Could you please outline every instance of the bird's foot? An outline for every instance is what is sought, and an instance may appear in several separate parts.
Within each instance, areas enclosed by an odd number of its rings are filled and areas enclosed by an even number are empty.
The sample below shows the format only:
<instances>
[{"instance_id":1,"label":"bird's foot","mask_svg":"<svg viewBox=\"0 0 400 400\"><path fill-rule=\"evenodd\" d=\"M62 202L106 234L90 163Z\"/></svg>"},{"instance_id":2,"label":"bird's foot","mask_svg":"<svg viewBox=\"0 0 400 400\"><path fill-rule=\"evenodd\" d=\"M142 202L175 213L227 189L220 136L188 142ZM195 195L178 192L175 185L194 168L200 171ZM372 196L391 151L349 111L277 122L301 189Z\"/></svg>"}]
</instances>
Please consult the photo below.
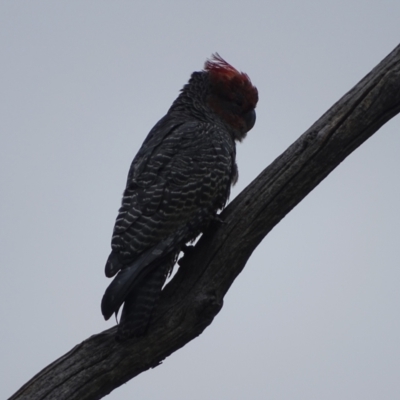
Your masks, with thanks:
<instances>
[{"instance_id":1,"label":"bird's foot","mask_svg":"<svg viewBox=\"0 0 400 400\"><path fill-rule=\"evenodd\" d=\"M226 224L226 222L221 218L219 214L216 214L211 220L209 226L209 228L213 229L217 229L222 225Z\"/></svg>"}]
</instances>

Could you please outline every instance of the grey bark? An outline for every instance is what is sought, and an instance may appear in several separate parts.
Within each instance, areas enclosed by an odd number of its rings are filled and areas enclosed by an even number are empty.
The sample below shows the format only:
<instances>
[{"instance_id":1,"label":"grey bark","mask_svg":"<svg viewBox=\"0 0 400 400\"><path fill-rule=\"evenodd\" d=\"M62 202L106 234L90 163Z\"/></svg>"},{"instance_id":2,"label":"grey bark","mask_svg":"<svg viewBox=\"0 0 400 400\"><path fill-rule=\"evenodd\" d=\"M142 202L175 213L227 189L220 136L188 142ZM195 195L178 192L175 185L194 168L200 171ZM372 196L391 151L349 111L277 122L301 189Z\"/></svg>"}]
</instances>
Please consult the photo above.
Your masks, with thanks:
<instances>
[{"instance_id":1,"label":"grey bark","mask_svg":"<svg viewBox=\"0 0 400 400\"><path fill-rule=\"evenodd\" d=\"M140 373L158 365L168 356L202 333L221 309L224 296L257 246L276 224L350 154L390 119L400 111L400 45L329 110L280 156L257 177L221 214L222 223L217 223L205 233L192 251L186 254L176 275L163 291L160 303L156 310L148 332L145 336L120 344L114 341L115 328L93 335L37 374L9 399L16 400L64 400L88 400L99 399Z\"/></svg>"}]
</instances>

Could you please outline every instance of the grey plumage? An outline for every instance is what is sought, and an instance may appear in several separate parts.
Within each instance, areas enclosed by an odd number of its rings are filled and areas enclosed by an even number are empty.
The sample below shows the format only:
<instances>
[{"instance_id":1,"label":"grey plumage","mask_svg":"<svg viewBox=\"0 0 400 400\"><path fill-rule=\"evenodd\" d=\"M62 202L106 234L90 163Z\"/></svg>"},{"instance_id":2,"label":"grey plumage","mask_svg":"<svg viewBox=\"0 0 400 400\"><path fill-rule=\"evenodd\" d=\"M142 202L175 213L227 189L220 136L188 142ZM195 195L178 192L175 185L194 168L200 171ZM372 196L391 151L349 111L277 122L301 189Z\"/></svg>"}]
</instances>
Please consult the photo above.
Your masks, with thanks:
<instances>
[{"instance_id":1,"label":"grey plumage","mask_svg":"<svg viewBox=\"0 0 400 400\"><path fill-rule=\"evenodd\" d=\"M159 296L161 288L183 245L197 237L215 216L217 211L223 208L229 196L231 184L237 180L235 140L241 140L253 125L255 120L254 109L258 99L256 90L251 84L247 75L240 73L216 55L206 63L205 71L195 72L167 113L150 132L132 163L112 239L112 251L106 263L106 276L111 277L118 273L104 294L102 302L102 312L106 320L125 303L120 322L118 336L120 340L143 334L147 328L152 310Z\"/></svg>"}]
</instances>

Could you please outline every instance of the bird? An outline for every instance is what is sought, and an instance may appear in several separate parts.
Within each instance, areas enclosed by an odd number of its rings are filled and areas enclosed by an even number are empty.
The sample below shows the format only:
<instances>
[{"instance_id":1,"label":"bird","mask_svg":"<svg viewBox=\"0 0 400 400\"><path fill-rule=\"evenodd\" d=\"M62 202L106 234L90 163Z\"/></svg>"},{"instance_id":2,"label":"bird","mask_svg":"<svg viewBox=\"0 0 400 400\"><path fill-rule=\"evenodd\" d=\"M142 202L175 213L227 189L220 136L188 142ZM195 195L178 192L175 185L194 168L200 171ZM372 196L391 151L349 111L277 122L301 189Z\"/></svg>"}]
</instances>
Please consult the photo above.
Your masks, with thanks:
<instances>
[{"instance_id":1,"label":"bird","mask_svg":"<svg viewBox=\"0 0 400 400\"><path fill-rule=\"evenodd\" d=\"M114 278L102 297L101 308L103 316L107 320L123 306L116 337L119 342L144 335L148 329L152 314L168 275L174 267L180 253L216 219L228 200L231 188L238 180L238 170L236 162L236 142L241 142L253 127L256 119L255 109L258 101L258 92L247 74L239 71L222 58L217 52L206 60L202 70L193 73L164 117L152 128L131 164L121 204L115 224L111 244L112 250L105 265L105 276Z\"/></svg>"}]
</instances>

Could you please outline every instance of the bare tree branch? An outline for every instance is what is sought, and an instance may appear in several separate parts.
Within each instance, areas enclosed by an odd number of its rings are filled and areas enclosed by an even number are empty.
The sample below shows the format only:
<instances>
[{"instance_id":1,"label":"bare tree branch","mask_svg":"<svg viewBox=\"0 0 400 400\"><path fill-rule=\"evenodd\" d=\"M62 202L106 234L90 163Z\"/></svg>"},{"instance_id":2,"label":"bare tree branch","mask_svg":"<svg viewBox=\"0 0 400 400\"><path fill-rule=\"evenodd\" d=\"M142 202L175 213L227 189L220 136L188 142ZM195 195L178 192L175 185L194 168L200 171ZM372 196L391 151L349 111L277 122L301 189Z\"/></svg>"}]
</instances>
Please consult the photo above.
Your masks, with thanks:
<instances>
[{"instance_id":1,"label":"bare tree branch","mask_svg":"<svg viewBox=\"0 0 400 400\"><path fill-rule=\"evenodd\" d=\"M193 250L183 258L179 271L163 292L147 335L123 344L114 341L115 328L90 337L44 369L21 388L11 399L38 400L50 400L99 399L140 373L159 364L168 356L202 333L222 308L224 296L256 247L275 225L353 151L400 111L400 45L390 54L253 181L226 209L221 216L223 223L216 224L204 234Z\"/></svg>"}]
</instances>

